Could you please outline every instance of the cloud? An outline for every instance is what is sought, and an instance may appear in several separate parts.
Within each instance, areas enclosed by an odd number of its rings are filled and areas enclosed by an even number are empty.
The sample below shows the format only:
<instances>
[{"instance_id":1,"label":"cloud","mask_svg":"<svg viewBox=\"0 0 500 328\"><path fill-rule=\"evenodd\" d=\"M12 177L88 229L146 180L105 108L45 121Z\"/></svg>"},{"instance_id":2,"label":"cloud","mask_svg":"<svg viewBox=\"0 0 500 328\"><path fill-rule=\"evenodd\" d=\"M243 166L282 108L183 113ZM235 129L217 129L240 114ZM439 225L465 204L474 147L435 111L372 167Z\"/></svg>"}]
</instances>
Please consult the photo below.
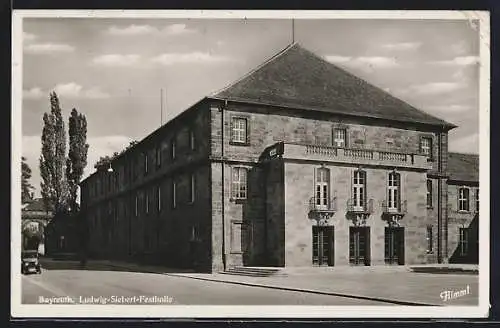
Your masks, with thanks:
<instances>
[{"instance_id":1,"label":"cloud","mask_svg":"<svg viewBox=\"0 0 500 328\"><path fill-rule=\"evenodd\" d=\"M157 30L156 28L149 25L138 25L132 24L132 25L125 27L118 27L114 26L110 27L107 31L108 34L115 35L141 35L150 34L158 31Z\"/></svg>"},{"instance_id":2,"label":"cloud","mask_svg":"<svg viewBox=\"0 0 500 328\"><path fill-rule=\"evenodd\" d=\"M185 34L192 33L196 32L196 30L188 28L186 24L172 24L160 29L156 27L149 25L137 25L133 24L125 27L121 27L113 26L106 30L107 34L118 36L132 36L153 34L176 35L180 35Z\"/></svg>"},{"instance_id":3,"label":"cloud","mask_svg":"<svg viewBox=\"0 0 500 328\"><path fill-rule=\"evenodd\" d=\"M27 90L23 90L23 98L30 99L39 99L45 96L49 97L48 96L48 94L44 93L41 88L37 87L33 87L33 88Z\"/></svg>"},{"instance_id":4,"label":"cloud","mask_svg":"<svg viewBox=\"0 0 500 328\"><path fill-rule=\"evenodd\" d=\"M230 61L235 61L235 59L226 56L214 55L209 53L199 52L193 52L191 53L168 53L162 54L152 58L151 59L152 62L164 65L183 64L189 63L193 64L200 63L212 64Z\"/></svg>"},{"instance_id":5,"label":"cloud","mask_svg":"<svg viewBox=\"0 0 500 328\"><path fill-rule=\"evenodd\" d=\"M381 47L388 50L395 50L402 51L411 50L415 50L419 48L422 44L421 42L403 42L399 43L391 43L382 45Z\"/></svg>"},{"instance_id":6,"label":"cloud","mask_svg":"<svg viewBox=\"0 0 500 328\"><path fill-rule=\"evenodd\" d=\"M449 105L441 105L427 106L426 108L430 110L442 112L451 113L458 113L474 109L470 105L458 104L451 104Z\"/></svg>"},{"instance_id":7,"label":"cloud","mask_svg":"<svg viewBox=\"0 0 500 328\"><path fill-rule=\"evenodd\" d=\"M400 66L395 57L371 56L364 56L356 57L333 55L328 55L324 57L328 61L334 64L338 64L349 67L354 68L365 70L372 70L378 68L391 68Z\"/></svg>"},{"instance_id":8,"label":"cloud","mask_svg":"<svg viewBox=\"0 0 500 328\"><path fill-rule=\"evenodd\" d=\"M32 44L28 45L24 48L25 52L32 54L42 54L65 53L72 52L76 49L74 47L66 44L65 44L43 43L45 44Z\"/></svg>"},{"instance_id":9,"label":"cloud","mask_svg":"<svg viewBox=\"0 0 500 328\"><path fill-rule=\"evenodd\" d=\"M89 89L85 89L80 85L71 81L70 83L61 84L57 84L53 89L58 95L62 97L75 98L84 98L95 99L108 98L110 95L102 91L98 87L93 87Z\"/></svg>"},{"instance_id":10,"label":"cloud","mask_svg":"<svg viewBox=\"0 0 500 328\"><path fill-rule=\"evenodd\" d=\"M87 160L88 164L84 171L83 179L89 175L94 172L94 165L101 156L111 155L115 152L120 151L126 147L132 139L130 137L122 135L108 135L110 136L88 137L87 141L89 145L88 157ZM41 180L38 163L41 151L41 138L38 134L37 136L22 136L22 155L26 157L28 164L32 170L32 177L30 181L35 188L35 196L40 198L40 184Z\"/></svg>"},{"instance_id":11,"label":"cloud","mask_svg":"<svg viewBox=\"0 0 500 328\"><path fill-rule=\"evenodd\" d=\"M187 28L186 24L171 24L173 25L166 26L163 30L163 32L169 35L179 35L183 34L194 33L195 31L196 30Z\"/></svg>"},{"instance_id":12,"label":"cloud","mask_svg":"<svg viewBox=\"0 0 500 328\"><path fill-rule=\"evenodd\" d=\"M23 31L23 40L26 41L32 41L36 39L38 37L34 34L33 34L26 32Z\"/></svg>"},{"instance_id":13,"label":"cloud","mask_svg":"<svg viewBox=\"0 0 500 328\"><path fill-rule=\"evenodd\" d=\"M431 95L436 94L447 93L465 88L467 86L460 82L431 82L422 84L410 86L409 91L425 95Z\"/></svg>"},{"instance_id":14,"label":"cloud","mask_svg":"<svg viewBox=\"0 0 500 328\"><path fill-rule=\"evenodd\" d=\"M452 59L451 60L435 61L430 62L430 64L444 66L465 66L474 65L479 63L479 57L477 56L460 56Z\"/></svg>"},{"instance_id":15,"label":"cloud","mask_svg":"<svg viewBox=\"0 0 500 328\"><path fill-rule=\"evenodd\" d=\"M141 56L134 54L120 55L122 54L107 54L105 55L98 56L92 59L92 64L103 66L118 67L132 66L138 64Z\"/></svg>"},{"instance_id":16,"label":"cloud","mask_svg":"<svg viewBox=\"0 0 500 328\"><path fill-rule=\"evenodd\" d=\"M464 153L472 153L479 154L479 133L477 132L472 134L465 136L457 138L456 139L452 137L450 139L449 146L449 150L452 151Z\"/></svg>"}]
</instances>

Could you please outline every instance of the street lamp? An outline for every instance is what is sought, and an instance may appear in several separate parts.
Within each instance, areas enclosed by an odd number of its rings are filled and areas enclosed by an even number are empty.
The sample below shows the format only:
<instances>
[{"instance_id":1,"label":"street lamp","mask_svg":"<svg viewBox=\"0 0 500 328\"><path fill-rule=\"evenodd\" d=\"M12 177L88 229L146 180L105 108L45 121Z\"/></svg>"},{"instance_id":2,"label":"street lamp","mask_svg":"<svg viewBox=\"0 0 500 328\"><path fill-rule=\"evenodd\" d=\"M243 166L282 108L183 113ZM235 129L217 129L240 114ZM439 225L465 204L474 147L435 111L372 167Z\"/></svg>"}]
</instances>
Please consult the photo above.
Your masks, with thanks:
<instances>
[{"instance_id":1,"label":"street lamp","mask_svg":"<svg viewBox=\"0 0 500 328\"><path fill-rule=\"evenodd\" d=\"M113 168L111 166L111 161L109 164L109 169L108 167L107 172L112 173L113 172Z\"/></svg>"}]
</instances>

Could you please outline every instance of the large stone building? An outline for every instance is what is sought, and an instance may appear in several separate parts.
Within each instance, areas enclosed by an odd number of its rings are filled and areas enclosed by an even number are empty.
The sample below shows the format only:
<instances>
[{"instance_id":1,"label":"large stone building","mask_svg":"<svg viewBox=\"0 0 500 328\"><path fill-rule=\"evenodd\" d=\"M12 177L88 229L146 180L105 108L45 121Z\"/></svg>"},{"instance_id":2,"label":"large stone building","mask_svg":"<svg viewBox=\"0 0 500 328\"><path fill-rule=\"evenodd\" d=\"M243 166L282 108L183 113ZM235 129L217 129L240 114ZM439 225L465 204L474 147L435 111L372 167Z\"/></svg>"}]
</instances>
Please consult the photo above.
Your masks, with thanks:
<instances>
[{"instance_id":1,"label":"large stone building","mask_svg":"<svg viewBox=\"0 0 500 328\"><path fill-rule=\"evenodd\" d=\"M201 270L220 270L233 266L394 265L470 260L477 245L474 229L469 229L478 207L475 201L478 191L478 156L448 153L448 132L454 125L419 110L326 61L294 43L227 88L203 99L101 168L81 183L81 205L89 224L90 237L89 244L94 255L102 257L151 259L167 266L195 268Z\"/></svg>"}]
</instances>

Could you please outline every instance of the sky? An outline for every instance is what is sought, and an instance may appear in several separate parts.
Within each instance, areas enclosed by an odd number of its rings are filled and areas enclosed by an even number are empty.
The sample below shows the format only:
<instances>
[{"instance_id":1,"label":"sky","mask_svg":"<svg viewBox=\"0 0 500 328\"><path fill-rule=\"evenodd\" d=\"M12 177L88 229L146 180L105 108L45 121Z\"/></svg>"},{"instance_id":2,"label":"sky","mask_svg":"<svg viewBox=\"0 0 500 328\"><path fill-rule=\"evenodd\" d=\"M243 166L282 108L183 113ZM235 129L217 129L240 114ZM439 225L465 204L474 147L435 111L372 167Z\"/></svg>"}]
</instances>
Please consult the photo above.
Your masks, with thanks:
<instances>
[{"instance_id":1,"label":"sky","mask_svg":"<svg viewBox=\"0 0 500 328\"><path fill-rule=\"evenodd\" d=\"M165 19L84 18L23 18L23 48L22 151L33 172L31 182L35 189L35 197L40 195L40 179L38 166L43 113L50 111L49 92L55 90L59 96L66 124L71 109L75 108L87 117L89 152L85 177L92 173L95 162L101 157L123 149L132 140L139 140L205 96L225 87L277 53L292 42L292 21L284 19ZM294 23L294 40L304 47L414 106L458 126L449 133L449 151L479 153L479 43L478 28L473 22L464 20L410 20L324 19L306 20L296 19ZM160 89L167 90L161 102Z\"/></svg>"}]
</instances>

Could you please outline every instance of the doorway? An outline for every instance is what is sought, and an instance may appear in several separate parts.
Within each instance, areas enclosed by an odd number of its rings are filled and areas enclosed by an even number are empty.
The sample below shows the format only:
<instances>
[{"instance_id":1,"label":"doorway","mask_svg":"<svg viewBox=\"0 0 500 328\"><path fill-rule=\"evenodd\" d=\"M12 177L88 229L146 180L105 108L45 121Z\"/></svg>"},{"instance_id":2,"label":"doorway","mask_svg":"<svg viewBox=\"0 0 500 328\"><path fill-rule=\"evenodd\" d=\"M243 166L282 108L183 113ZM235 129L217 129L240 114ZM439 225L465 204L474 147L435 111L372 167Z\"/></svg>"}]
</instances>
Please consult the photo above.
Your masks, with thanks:
<instances>
[{"instance_id":1,"label":"doorway","mask_svg":"<svg viewBox=\"0 0 500 328\"><path fill-rule=\"evenodd\" d=\"M404 245L404 227L385 227L385 263L393 265L404 265L404 254L405 250Z\"/></svg>"},{"instance_id":2,"label":"doorway","mask_svg":"<svg viewBox=\"0 0 500 328\"><path fill-rule=\"evenodd\" d=\"M312 226L313 238L313 254L312 259L315 266L334 266L334 226Z\"/></svg>"},{"instance_id":3,"label":"doorway","mask_svg":"<svg viewBox=\"0 0 500 328\"><path fill-rule=\"evenodd\" d=\"M351 265L361 265L370 266L370 227L350 227L349 234L349 260Z\"/></svg>"}]
</instances>

